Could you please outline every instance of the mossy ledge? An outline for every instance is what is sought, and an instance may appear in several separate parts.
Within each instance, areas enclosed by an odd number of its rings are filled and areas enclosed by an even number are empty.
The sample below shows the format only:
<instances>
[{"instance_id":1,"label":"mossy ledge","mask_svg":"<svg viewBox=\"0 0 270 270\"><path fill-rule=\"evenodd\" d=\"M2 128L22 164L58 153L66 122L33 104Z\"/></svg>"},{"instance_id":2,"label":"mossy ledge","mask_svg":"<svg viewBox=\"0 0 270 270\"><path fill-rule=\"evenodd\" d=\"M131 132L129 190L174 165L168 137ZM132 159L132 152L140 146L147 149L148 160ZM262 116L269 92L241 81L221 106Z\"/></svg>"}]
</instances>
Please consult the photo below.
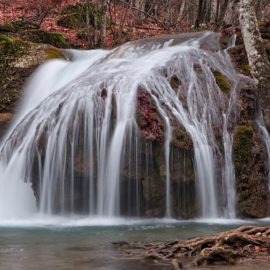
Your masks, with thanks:
<instances>
[{"instance_id":1,"label":"mossy ledge","mask_svg":"<svg viewBox=\"0 0 270 270\"><path fill-rule=\"evenodd\" d=\"M64 54L61 49L54 47L49 47L49 48L45 50L45 60L58 59L67 59L67 58Z\"/></svg>"},{"instance_id":2,"label":"mossy ledge","mask_svg":"<svg viewBox=\"0 0 270 270\"><path fill-rule=\"evenodd\" d=\"M225 93L229 93L230 91L230 86L225 77L222 73L216 70L212 71L212 72L215 78L217 84L221 91Z\"/></svg>"}]
</instances>

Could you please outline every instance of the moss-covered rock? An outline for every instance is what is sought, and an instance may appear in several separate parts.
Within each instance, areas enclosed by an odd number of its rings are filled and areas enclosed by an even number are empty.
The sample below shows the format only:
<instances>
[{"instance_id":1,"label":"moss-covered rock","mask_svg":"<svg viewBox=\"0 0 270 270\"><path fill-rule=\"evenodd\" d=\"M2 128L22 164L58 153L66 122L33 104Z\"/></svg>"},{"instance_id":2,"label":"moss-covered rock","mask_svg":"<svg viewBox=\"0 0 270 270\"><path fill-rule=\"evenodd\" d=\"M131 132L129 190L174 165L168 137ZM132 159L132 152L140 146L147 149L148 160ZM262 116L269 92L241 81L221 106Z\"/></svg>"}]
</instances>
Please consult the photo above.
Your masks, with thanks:
<instances>
[{"instance_id":1,"label":"moss-covered rock","mask_svg":"<svg viewBox=\"0 0 270 270\"><path fill-rule=\"evenodd\" d=\"M236 170L240 170L242 169L242 165L249 163L249 159L251 159L251 150L253 142L253 134L254 130L252 125L248 124L250 125L247 125L239 126L236 131L234 141L233 148L234 146L234 156L235 154L234 162Z\"/></svg>"},{"instance_id":2,"label":"moss-covered rock","mask_svg":"<svg viewBox=\"0 0 270 270\"><path fill-rule=\"evenodd\" d=\"M37 25L33 23L21 20L17 20L0 26L0 35L4 35L5 38L7 32L10 35L16 36L25 41L27 41L37 43L48 44L61 48L65 48L69 47L69 44L65 39L61 33L57 32L47 32L40 29L39 29L38 25ZM1 39L0 37L0 43L1 41L2 37Z\"/></svg>"},{"instance_id":3,"label":"moss-covered rock","mask_svg":"<svg viewBox=\"0 0 270 270\"><path fill-rule=\"evenodd\" d=\"M10 37L4 34L1 34L0 32L0 43L11 42L15 41Z\"/></svg>"},{"instance_id":4,"label":"moss-covered rock","mask_svg":"<svg viewBox=\"0 0 270 270\"><path fill-rule=\"evenodd\" d=\"M44 50L47 46L46 45L36 44L24 41L13 37L9 35L0 34L0 82L1 86L0 97L0 113L13 113L16 104L21 94L21 90L23 85L25 81L30 75L33 71L36 66L45 60L44 55Z\"/></svg>"},{"instance_id":5,"label":"moss-covered rock","mask_svg":"<svg viewBox=\"0 0 270 270\"><path fill-rule=\"evenodd\" d=\"M28 39L32 41L32 42L49 44L60 48L65 48L69 47L69 44L65 39L61 33L55 32L50 33L42 30L32 30L34 31L29 31L27 35L28 35Z\"/></svg>"},{"instance_id":6,"label":"moss-covered rock","mask_svg":"<svg viewBox=\"0 0 270 270\"><path fill-rule=\"evenodd\" d=\"M231 92L230 91L230 86L225 77L222 73L216 70L214 70L213 73L214 76L217 84L222 92L227 93Z\"/></svg>"},{"instance_id":7,"label":"moss-covered rock","mask_svg":"<svg viewBox=\"0 0 270 270\"><path fill-rule=\"evenodd\" d=\"M233 145L233 156L235 168L237 197L238 211L241 217L261 218L268 215L268 201L267 172L264 161L266 157L263 150L263 146L259 136L253 124L250 122L245 125L242 125L237 128L235 133Z\"/></svg>"},{"instance_id":8,"label":"moss-covered rock","mask_svg":"<svg viewBox=\"0 0 270 270\"><path fill-rule=\"evenodd\" d=\"M45 58L46 60L57 59L66 59L66 57L62 51L58 48L54 47L49 47L49 48L45 50Z\"/></svg>"}]
</instances>

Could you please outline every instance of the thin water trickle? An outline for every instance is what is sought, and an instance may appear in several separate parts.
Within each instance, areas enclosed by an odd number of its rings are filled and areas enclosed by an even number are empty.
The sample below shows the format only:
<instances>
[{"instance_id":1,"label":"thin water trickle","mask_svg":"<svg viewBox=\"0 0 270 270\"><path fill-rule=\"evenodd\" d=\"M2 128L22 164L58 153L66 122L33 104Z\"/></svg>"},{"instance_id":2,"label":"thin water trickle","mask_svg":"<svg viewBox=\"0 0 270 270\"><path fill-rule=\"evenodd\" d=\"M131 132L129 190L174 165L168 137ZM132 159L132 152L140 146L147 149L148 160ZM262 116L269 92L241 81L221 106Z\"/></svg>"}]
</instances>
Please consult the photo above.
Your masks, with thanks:
<instances>
[{"instance_id":1,"label":"thin water trickle","mask_svg":"<svg viewBox=\"0 0 270 270\"><path fill-rule=\"evenodd\" d=\"M268 188L270 192L270 135L265 125L263 118L261 109L260 108L258 116L256 121L258 126L261 133L262 139L266 147L268 162L268 167L267 165L268 171Z\"/></svg>"},{"instance_id":2,"label":"thin water trickle","mask_svg":"<svg viewBox=\"0 0 270 270\"><path fill-rule=\"evenodd\" d=\"M17 118L1 144L0 185L5 187L0 189L0 215L16 213L5 205L20 209L20 213L35 209L33 193L30 186L34 189L37 202L37 211L47 214L79 213L104 217L116 217L125 213L129 216L143 216L148 210L143 196L156 191L150 189L149 179L153 178L150 166L151 161L141 154L140 132L136 118L137 93L139 89L149 94L164 122L164 145L163 149L165 164L164 191L164 217L174 217L170 157L175 122L185 129L193 142L194 164L200 217L209 218L222 216L235 217L235 201L234 172L232 160L232 135L228 128L235 109L236 91L239 79L227 54L219 48L218 34L209 32L186 35L176 35L154 38L128 43L112 51L94 50L90 52L77 52L72 50L73 61L57 60L44 64L34 75L28 84L24 100ZM223 93L216 81L213 71L219 71L230 83L231 93ZM221 167L223 184L218 183L219 175L218 170L220 154L226 165ZM172 77L179 82L176 90L171 84ZM217 133L222 134L222 144L216 138ZM219 200L220 185L223 189L223 198ZM22 199L19 204L15 199L19 192ZM146 177L142 177L142 161L144 165ZM146 142L146 152L152 150ZM24 185L27 190L19 189L19 185Z\"/></svg>"}]
</instances>

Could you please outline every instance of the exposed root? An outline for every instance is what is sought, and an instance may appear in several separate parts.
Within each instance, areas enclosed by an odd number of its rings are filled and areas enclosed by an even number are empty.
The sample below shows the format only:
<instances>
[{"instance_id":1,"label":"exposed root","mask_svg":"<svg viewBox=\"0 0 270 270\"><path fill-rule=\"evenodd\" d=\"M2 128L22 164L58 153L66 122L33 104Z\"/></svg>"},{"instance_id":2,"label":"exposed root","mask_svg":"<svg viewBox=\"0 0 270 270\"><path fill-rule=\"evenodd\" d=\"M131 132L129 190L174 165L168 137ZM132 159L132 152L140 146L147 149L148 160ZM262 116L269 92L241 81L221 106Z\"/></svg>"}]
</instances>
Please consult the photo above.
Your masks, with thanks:
<instances>
[{"instance_id":1,"label":"exposed root","mask_svg":"<svg viewBox=\"0 0 270 270\"><path fill-rule=\"evenodd\" d=\"M149 259L153 258L161 260L173 260L174 269L177 269L175 258L180 263L181 258L185 260L190 257L192 264L198 266L202 265L221 264L235 264L241 259L250 258L255 259L270 260L270 227L242 226L242 227L232 230L220 233L214 236L193 238L188 240L165 243L146 244L131 242L128 248L134 250L139 248L142 256Z\"/></svg>"}]
</instances>

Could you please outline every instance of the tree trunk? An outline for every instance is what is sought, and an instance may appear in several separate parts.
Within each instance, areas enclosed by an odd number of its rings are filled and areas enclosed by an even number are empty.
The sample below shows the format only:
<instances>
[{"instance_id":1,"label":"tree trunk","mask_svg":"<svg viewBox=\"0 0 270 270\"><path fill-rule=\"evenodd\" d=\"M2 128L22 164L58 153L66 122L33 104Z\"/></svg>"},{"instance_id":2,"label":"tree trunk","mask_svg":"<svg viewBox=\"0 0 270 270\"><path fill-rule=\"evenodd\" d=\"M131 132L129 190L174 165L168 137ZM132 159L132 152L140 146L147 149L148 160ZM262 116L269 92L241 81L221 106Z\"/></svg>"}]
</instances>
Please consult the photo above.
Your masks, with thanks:
<instances>
[{"instance_id":1,"label":"tree trunk","mask_svg":"<svg viewBox=\"0 0 270 270\"><path fill-rule=\"evenodd\" d=\"M247 54L252 75L255 80L258 90L258 101L261 106L266 127L270 131L270 71L270 64L266 53L258 26L253 0L241 0L240 17L240 21L241 29Z\"/></svg>"}]
</instances>

